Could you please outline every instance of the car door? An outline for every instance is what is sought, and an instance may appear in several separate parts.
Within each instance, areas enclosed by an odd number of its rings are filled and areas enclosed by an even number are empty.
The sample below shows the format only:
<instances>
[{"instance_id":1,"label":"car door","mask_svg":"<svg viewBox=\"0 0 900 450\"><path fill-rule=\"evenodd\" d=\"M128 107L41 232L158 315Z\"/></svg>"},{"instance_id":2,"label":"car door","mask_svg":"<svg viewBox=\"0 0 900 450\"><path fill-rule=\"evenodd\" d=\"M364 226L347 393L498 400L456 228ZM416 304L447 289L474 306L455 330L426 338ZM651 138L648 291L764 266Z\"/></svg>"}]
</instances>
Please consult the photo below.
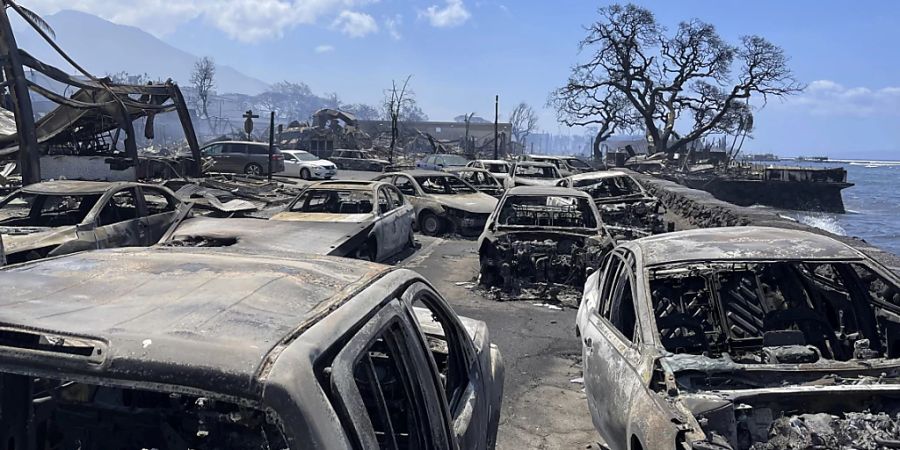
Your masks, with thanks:
<instances>
[{"instance_id":1,"label":"car door","mask_svg":"<svg viewBox=\"0 0 900 450\"><path fill-rule=\"evenodd\" d=\"M302 163L290 152L284 152L283 155L285 168L284 173L289 176L300 176L300 171L302 167Z\"/></svg>"},{"instance_id":2,"label":"car door","mask_svg":"<svg viewBox=\"0 0 900 450\"><path fill-rule=\"evenodd\" d=\"M419 326L438 373L442 373L443 396L448 408L453 431L460 449L482 450L488 448L493 439L494 424L499 417L499 406L491 395L494 387L490 368L489 343L485 342L481 354L485 359L480 359L471 336L441 296L424 283L418 282L409 287L402 297Z\"/></svg>"},{"instance_id":3,"label":"car door","mask_svg":"<svg viewBox=\"0 0 900 450\"><path fill-rule=\"evenodd\" d=\"M149 237L146 223L139 208L137 193L135 188L124 188L105 194L85 220L94 225L94 232L97 248L112 248L148 245Z\"/></svg>"},{"instance_id":4,"label":"car door","mask_svg":"<svg viewBox=\"0 0 900 450\"><path fill-rule=\"evenodd\" d=\"M627 450L629 409L635 395L642 389L643 381L638 374L640 359L639 347L635 341L640 335L635 304L636 285L633 254L618 251L613 254L612 259L602 280L598 308L587 315L587 322L582 330L585 387L593 423L612 450Z\"/></svg>"},{"instance_id":5,"label":"car door","mask_svg":"<svg viewBox=\"0 0 900 450\"><path fill-rule=\"evenodd\" d=\"M380 187L377 191L376 196L377 218L374 231L378 245L378 258L379 260L395 253L397 248L396 237L396 217L392 212L392 205L388 194L384 188Z\"/></svg>"},{"instance_id":6,"label":"car door","mask_svg":"<svg viewBox=\"0 0 900 450\"><path fill-rule=\"evenodd\" d=\"M402 250L405 245L412 242L408 242L413 232L415 217L414 209L410 203L405 198L405 197L395 186L391 185L386 188L395 209L397 228L397 234L398 244Z\"/></svg>"},{"instance_id":7,"label":"car door","mask_svg":"<svg viewBox=\"0 0 900 450\"><path fill-rule=\"evenodd\" d=\"M151 245L157 243L172 224L178 215L180 208L188 207L173 197L168 193L162 189L149 186L142 186L139 190L142 202L141 209L145 214L144 219L147 231L147 241L145 245Z\"/></svg>"},{"instance_id":8,"label":"car door","mask_svg":"<svg viewBox=\"0 0 900 450\"><path fill-rule=\"evenodd\" d=\"M330 367L328 381L334 394L334 406L345 427L353 430L347 433L355 447L370 450L383 449L424 449L447 450L458 447L453 444L448 421L448 413L433 360L427 351L420 332L402 300L394 298L377 310L338 352Z\"/></svg>"}]
</instances>

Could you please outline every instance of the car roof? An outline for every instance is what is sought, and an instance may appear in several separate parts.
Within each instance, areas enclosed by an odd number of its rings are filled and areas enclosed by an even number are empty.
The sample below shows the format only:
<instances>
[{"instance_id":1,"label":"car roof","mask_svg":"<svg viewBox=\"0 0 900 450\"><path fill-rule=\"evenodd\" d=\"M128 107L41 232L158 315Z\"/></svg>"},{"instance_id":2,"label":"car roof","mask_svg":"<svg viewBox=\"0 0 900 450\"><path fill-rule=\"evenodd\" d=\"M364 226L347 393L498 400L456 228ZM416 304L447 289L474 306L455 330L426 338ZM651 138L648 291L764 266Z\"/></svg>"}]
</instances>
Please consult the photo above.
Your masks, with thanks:
<instances>
[{"instance_id":1,"label":"car roof","mask_svg":"<svg viewBox=\"0 0 900 450\"><path fill-rule=\"evenodd\" d=\"M631 178L628 174L618 171L598 171L596 172L588 172L569 176L568 178L575 181L579 180L592 179L602 179L618 177L625 176Z\"/></svg>"},{"instance_id":2,"label":"car roof","mask_svg":"<svg viewBox=\"0 0 900 450\"><path fill-rule=\"evenodd\" d=\"M806 231L771 227L722 227L690 230L656 235L632 241L622 245L642 253L645 266L691 261L735 261L758 260L857 260L864 257L861 253L847 245L827 236Z\"/></svg>"},{"instance_id":3,"label":"car roof","mask_svg":"<svg viewBox=\"0 0 900 450\"><path fill-rule=\"evenodd\" d=\"M590 195L583 191L577 190L571 188L554 186L518 186L512 188L507 191L507 196L520 195L550 195L580 197L591 199Z\"/></svg>"},{"instance_id":4,"label":"car roof","mask_svg":"<svg viewBox=\"0 0 900 450\"><path fill-rule=\"evenodd\" d=\"M328 181L322 181L314 183L308 186L309 189L324 189L328 188L335 189L364 190L368 190L373 189L381 185L385 185L389 184L379 181L357 180L332 180Z\"/></svg>"},{"instance_id":5,"label":"car roof","mask_svg":"<svg viewBox=\"0 0 900 450\"><path fill-rule=\"evenodd\" d=\"M246 144L264 146L268 146L268 142L249 141L228 140L224 141L215 141L204 144L204 147L215 144ZM275 144L276 148L279 145Z\"/></svg>"},{"instance_id":6,"label":"car roof","mask_svg":"<svg viewBox=\"0 0 900 450\"><path fill-rule=\"evenodd\" d=\"M428 176L455 176L451 173L442 171L424 170L403 170L405 171L393 172L396 173L400 173L408 175L413 177Z\"/></svg>"},{"instance_id":7,"label":"car roof","mask_svg":"<svg viewBox=\"0 0 900 450\"><path fill-rule=\"evenodd\" d=\"M509 161L503 160L483 159L480 159L476 160L472 160L475 161L491 164L509 164Z\"/></svg>"},{"instance_id":8,"label":"car roof","mask_svg":"<svg viewBox=\"0 0 900 450\"><path fill-rule=\"evenodd\" d=\"M548 167L557 168L554 164L546 162L526 160L527 161L517 161L516 164L518 166L525 166L544 167Z\"/></svg>"},{"instance_id":9,"label":"car roof","mask_svg":"<svg viewBox=\"0 0 900 450\"><path fill-rule=\"evenodd\" d=\"M454 167L456 168L448 169L447 172L451 173L474 172L481 172L491 174L488 170L479 168L471 167Z\"/></svg>"},{"instance_id":10,"label":"car roof","mask_svg":"<svg viewBox=\"0 0 900 450\"><path fill-rule=\"evenodd\" d=\"M175 384L230 395L253 397L260 393L260 371L275 359L277 351L388 271L389 267L355 260L311 255L284 256L225 253L213 249L153 247L92 251L7 267L0 270L0 291L5 292L0 303L0 323L14 330L37 330L106 344L102 365L75 364L70 358L36 358L33 353L6 348L0 364L69 365L70 372L151 383Z\"/></svg>"},{"instance_id":11,"label":"car roof","mask_svg":"<svg viewBox=\"0 0 900 450\"><path fill-rule=\"evenodd\" d=\"M144 184L128 182L81 181L77 180L58 180L35 183L22 188L22 192L30 194L49 195L78 195L101 194L106 192L111 189L115 188L137 186L142 186Z\"/></svg>"}]
</instances>

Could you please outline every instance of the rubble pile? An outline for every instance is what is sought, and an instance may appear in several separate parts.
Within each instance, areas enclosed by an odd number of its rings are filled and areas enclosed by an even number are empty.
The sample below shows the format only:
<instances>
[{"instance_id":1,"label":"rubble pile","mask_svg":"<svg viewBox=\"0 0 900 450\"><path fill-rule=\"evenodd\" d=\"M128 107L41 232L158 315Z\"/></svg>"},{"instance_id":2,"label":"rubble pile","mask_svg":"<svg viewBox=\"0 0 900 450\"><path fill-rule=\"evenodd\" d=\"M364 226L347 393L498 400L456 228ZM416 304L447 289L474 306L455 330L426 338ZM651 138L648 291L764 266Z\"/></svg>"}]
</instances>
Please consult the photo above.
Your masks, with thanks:
<instances>
[{"instance_id":1,"label":"rubble pile","mask_svg":"<svg viewBox=\"0 0 900 450\"><path fill-rule=\"evenodd\" d=\"M755 443L748 448L751 450L851 449L870 450L893 448L900 448L900 413L892 416L882 412L877 413L865 412L847 412L842 417L824 413L787 416L775 420L770 428L768 441Z\"/></svg>"}]
</instances>

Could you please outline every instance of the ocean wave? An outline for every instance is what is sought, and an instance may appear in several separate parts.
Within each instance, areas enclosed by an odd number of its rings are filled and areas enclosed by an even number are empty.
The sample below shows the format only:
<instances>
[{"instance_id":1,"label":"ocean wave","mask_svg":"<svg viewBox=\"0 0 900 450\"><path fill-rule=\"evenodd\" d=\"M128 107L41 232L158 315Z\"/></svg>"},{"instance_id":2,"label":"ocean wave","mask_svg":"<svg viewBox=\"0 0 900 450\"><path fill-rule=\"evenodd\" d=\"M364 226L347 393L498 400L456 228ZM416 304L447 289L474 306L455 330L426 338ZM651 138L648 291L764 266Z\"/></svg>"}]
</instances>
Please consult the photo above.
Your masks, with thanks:
<instances>
[{"instance_id":1,"label":"ocean wave","mask_svg":"<svg viewBox=\"0 0 900 450\"><path fill-rule=\"evenodd\" d=\"M833 234L844 236L847 234L846 230L840 225L834 216L822 214L823 215L813 214L799 214L795 217L795 220L803 224L823 230Z\"/></svg>"}]
</instances>

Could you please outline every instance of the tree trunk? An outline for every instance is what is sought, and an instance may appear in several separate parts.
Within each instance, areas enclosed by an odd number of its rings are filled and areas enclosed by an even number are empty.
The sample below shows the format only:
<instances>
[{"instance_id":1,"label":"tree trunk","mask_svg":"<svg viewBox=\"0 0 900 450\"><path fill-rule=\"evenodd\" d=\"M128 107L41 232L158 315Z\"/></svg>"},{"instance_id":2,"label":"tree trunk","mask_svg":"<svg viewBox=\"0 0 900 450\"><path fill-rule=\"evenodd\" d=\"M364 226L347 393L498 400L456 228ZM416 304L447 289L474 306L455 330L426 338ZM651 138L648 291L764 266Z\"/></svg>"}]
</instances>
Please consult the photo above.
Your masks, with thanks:
<instances>
[{"instance_id":1,"label":"tree trunk","mask_svg":"<svg viewBox=\"0 0 900 450\"><path fill-rule=\"evenodd\" d=\"M593 144L593 155L594 159L598 161L602 161L603 157L601 145L605 138L602 136L603 132L598 132L594 139Z\"/></svg>"}]
</instances>

